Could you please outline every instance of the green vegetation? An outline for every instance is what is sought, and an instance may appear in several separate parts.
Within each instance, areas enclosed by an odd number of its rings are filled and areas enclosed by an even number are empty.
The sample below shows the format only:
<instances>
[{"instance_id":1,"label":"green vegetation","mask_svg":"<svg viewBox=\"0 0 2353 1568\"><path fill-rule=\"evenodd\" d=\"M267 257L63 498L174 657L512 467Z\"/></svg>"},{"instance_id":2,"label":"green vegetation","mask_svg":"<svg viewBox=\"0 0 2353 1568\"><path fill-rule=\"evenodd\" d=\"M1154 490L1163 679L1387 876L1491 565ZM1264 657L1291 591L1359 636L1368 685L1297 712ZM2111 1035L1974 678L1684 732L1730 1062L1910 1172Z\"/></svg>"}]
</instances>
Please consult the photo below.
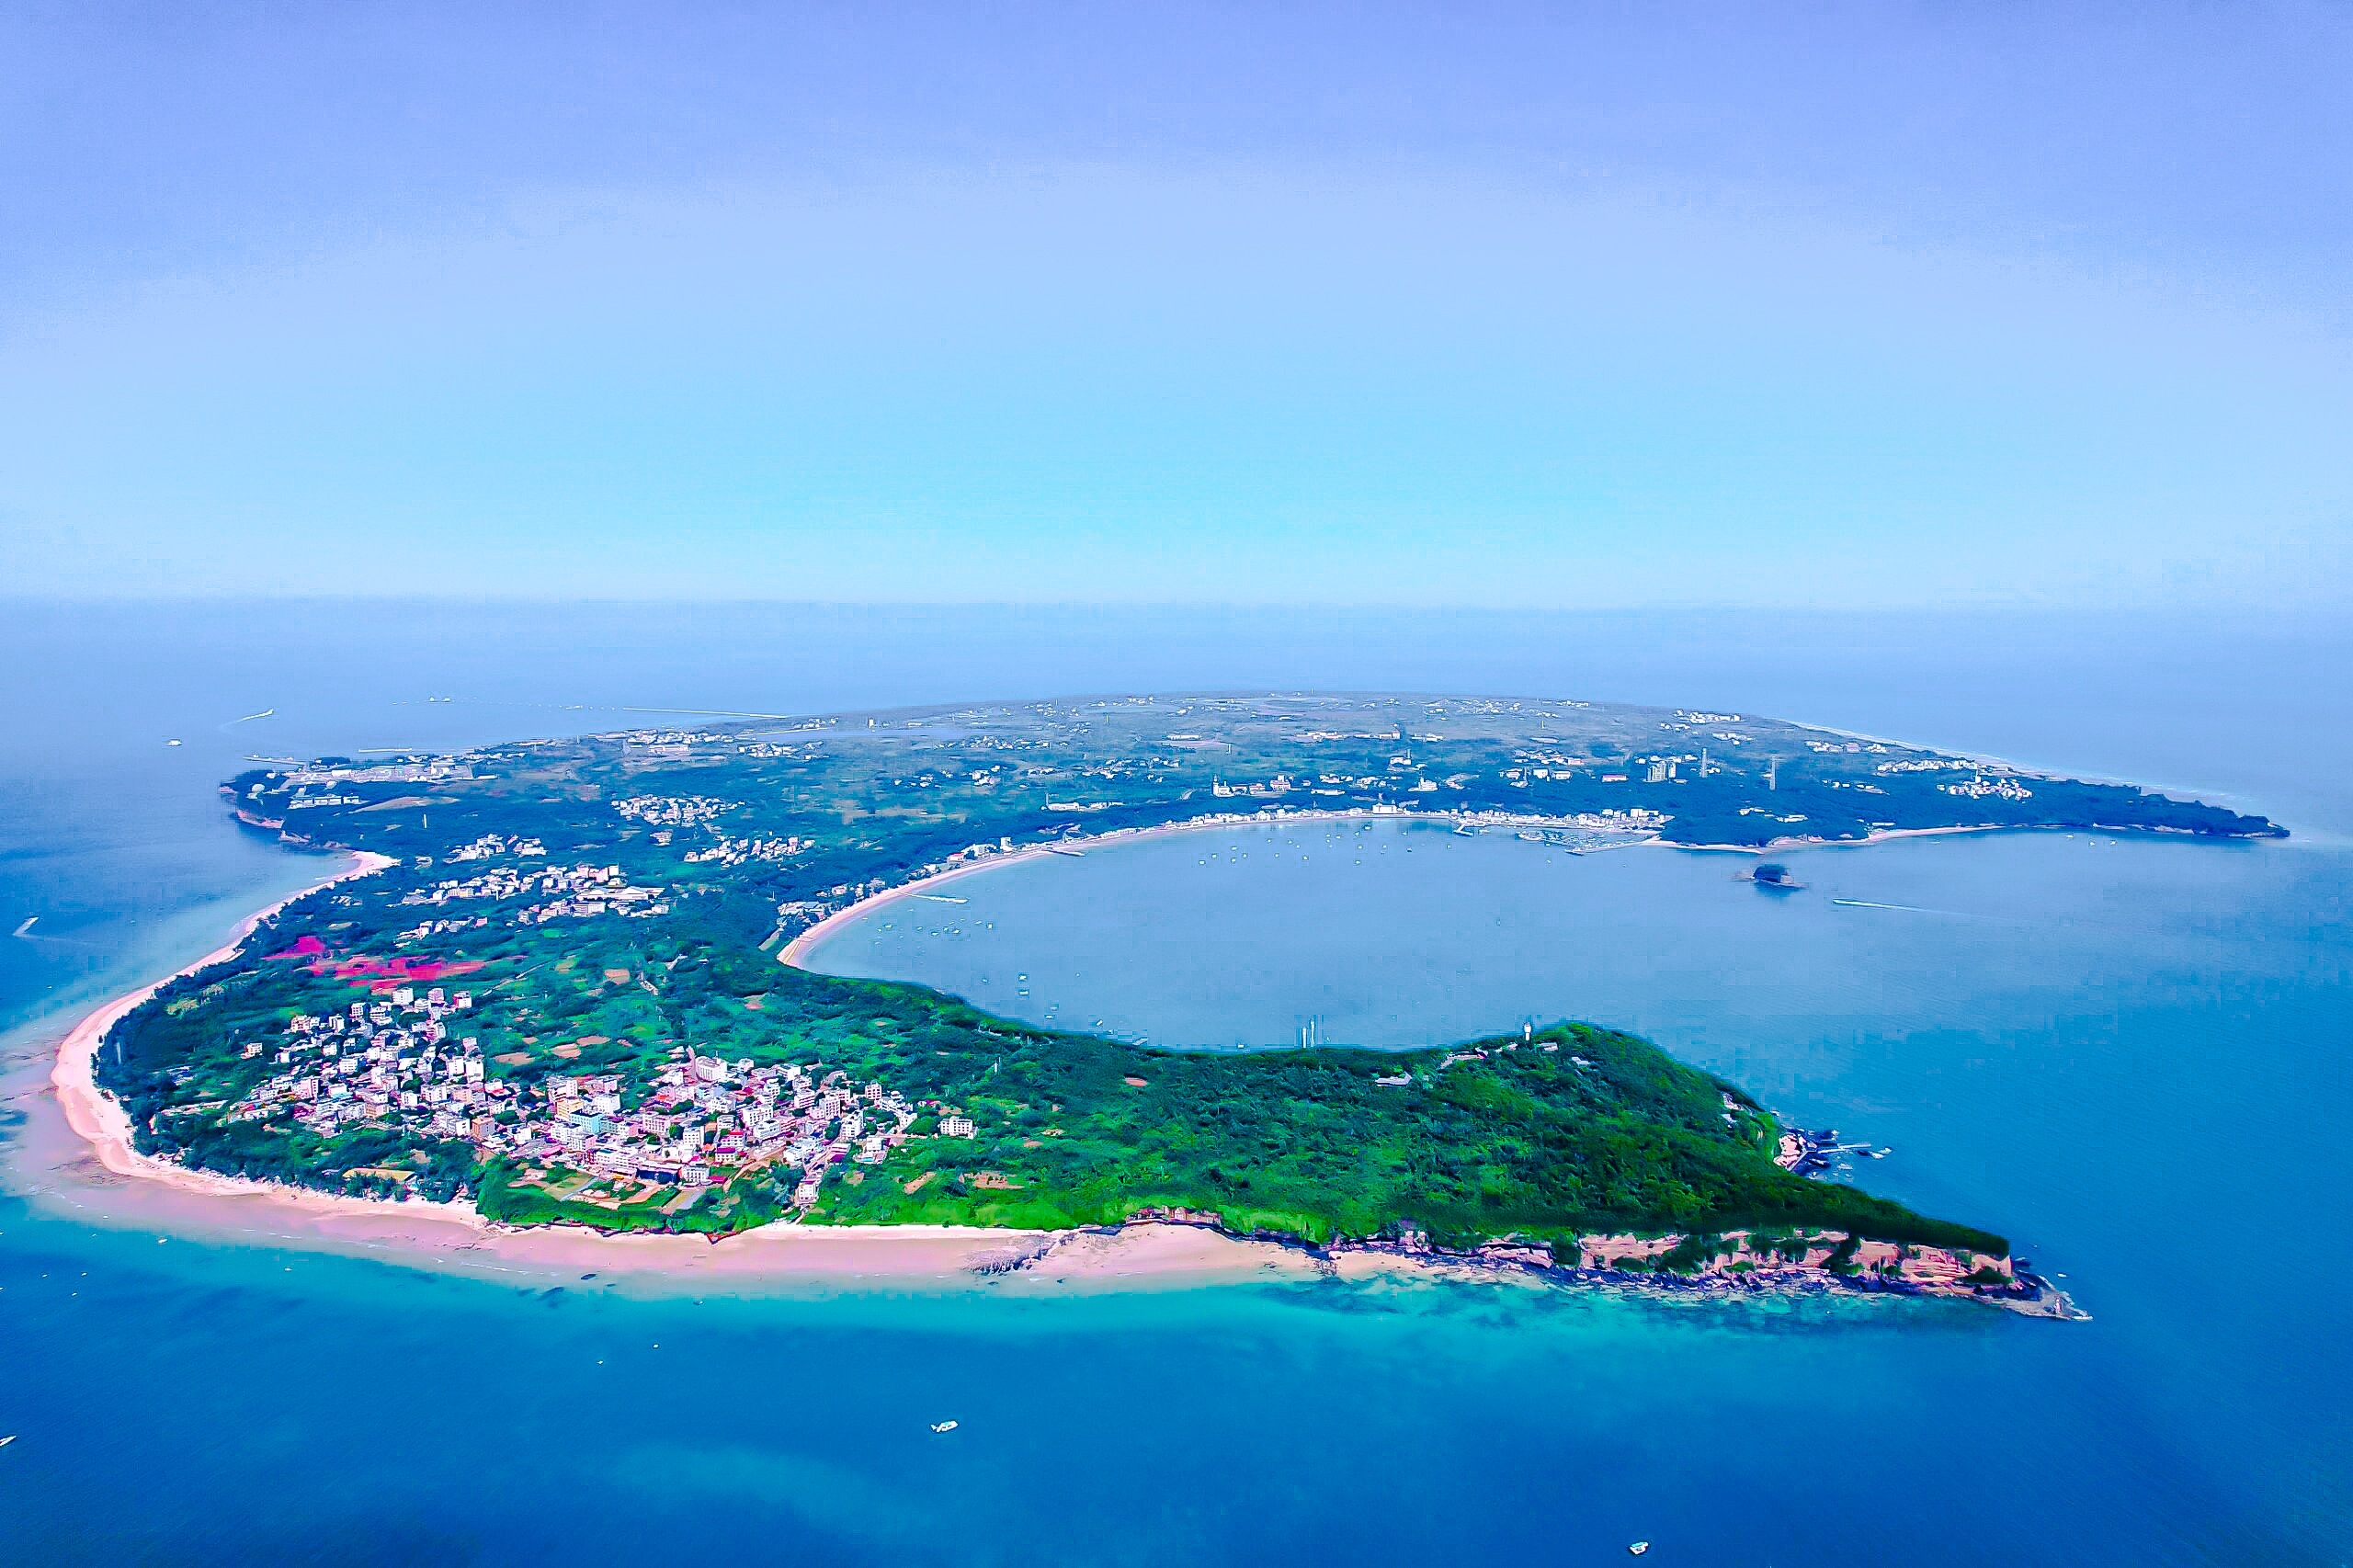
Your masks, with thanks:
<instances>
[{"instance_id":1,"label":"green vegetation","mask_svg":"<svg viewBox=\"0 0 2353 1568\"><path fill-rule=\"evenodd\" d=\"M1034 1227L1116 1222L1144 1210L1215 1214L1227 1228L1321 1240L1416 1229L1442 1243L1752 1229L1760 1253L1808 1228L2002 1253L2001 1238L1781 1170L1770 1158L1779 1129L1745 1095L1631 1036L1573 1023L1446 1051L1177 1052L1010 1022L922 988L827 978L776 961L791 935L870 891L1014 848L1222 813L1374 808L1510 814L1518 830L1728 844L1944 825L2088 825L2230 837L2278 833L2270 823L2124 788L2037 777L1734 715L1464 699L1195 697L1074 701L533 743L470 755L253 772L223 787L242 822L296 845L373 849L398 865L295 903L235 960L171 984L112 1032L97 1063L147 1148L207 1170L374 1196L466 1197L507 1221L722 1233L798 1214L808 1223L949 1223Z\"/></svg>"}]
</instances>

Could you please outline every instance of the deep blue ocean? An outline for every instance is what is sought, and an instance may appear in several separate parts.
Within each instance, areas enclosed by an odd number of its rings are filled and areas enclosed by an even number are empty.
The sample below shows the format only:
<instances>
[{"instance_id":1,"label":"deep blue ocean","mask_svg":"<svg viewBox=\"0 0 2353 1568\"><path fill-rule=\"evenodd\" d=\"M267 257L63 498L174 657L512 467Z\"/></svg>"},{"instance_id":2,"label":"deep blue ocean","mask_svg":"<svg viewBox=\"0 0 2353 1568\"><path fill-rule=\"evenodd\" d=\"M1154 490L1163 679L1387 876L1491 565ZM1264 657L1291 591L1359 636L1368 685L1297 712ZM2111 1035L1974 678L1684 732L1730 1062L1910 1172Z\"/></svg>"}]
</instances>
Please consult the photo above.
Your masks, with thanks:
<instances>
[{"instance_id":1,"label":"deep blue ocean","mask_svg":"<svg viewBox=\"0 0 2353 1568\"><path fill-rule=\"evenodd\" d=\"M51 1564L919 1563L1603 1562L1642 1538L1660 1563L2342 1563L2353 1559L2353 1421L2344 1324L2353 1277L2346 1125L2353 1086L2353 628L2150 619L1445 615L1273 612L256 604L96 609L14 605L0 624L12 687L0 740L0 934L11 1140L0 1173L0 1562ZM1736 883L1727 858L1647 848L1585 856L1393 824L1190 834L965 879L965 905L898 903L823 949L824 966L921 979L1010 1012L1179 1044L1423 1043L1566 1015L1641 1029L1793 1115L1893 1148L1859 1178L1925 1209L1999 1229L2072 1289L2095 1321L2055 1325L1961 1305L1877 1301L1705 1305L1485 1288L1230 1287L1070 1299L966 1291L669 1299L591 1279L526 1288L119 1224L56 1161L46 1050L87 1004L181 964L319 867L228 828L211 786L253 756L460 744L654 722L655 709L784 712L978 698L1205 687L1495 691L1749 710L2194 791L2288 822L2289 842L2226 847L2050 834L1949 838L1790 857L1807 890L1778 898Z\"/></svg>"}]
</instances>

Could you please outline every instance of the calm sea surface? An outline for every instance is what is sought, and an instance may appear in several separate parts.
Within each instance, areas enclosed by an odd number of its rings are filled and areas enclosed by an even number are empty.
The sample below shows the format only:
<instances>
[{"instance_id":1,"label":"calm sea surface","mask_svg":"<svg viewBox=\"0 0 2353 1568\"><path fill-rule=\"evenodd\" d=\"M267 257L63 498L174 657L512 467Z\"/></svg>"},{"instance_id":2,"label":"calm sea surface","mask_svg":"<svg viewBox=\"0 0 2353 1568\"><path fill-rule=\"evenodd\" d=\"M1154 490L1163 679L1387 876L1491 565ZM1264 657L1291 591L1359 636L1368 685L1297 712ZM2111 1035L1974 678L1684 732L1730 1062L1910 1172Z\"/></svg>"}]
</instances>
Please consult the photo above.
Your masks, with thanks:
<instances>
[{"instance_id":1,"label":"calm sea surface","mask_svg":"<svg viewBox=\"0 0 2353 1568\"><path fill-rule=\"evenodd\" d=\"M0 630L14 682L0 743L0 997L14 1132L0 1190L0 1561L47 1563L918 1563L1605 1562L1644 1538L1661 1563L2342 1563L2353 1556L2346 1118L2353 1100L2353 724L2346 630L2109 622L839 610L248 606L78 612L17 606ZM1696 1306L1474 1288L1249 1287L1081 1300L858 1292L812 1300L643 1299L591 1279L531 1290L90 1221L44 1150L43 1052L81 1006L183 962L317 867L226 829L210 787L247 757L472 742L657 721L647 708L786 711L983 697L1196 687L1483 689L1743 709L2200 790L2290 822L2289 843L2222 847L2054 835L1931 840L1789 857L1806 891L1779 898L1736 883L1730 858L1647 848L1589 856L1387 824L1190 834L963 879L958 905L903 900L824 948L824 968L921 980L1015 1015L1208 1049L1325 1040L1412 1045L1571 1016L1641 1029L1793 1114L1893 1148L1860 1177L1922 1208L2003 1230L2097 1315L2073 1326L1914 1302Z\"/></svg>"}]
</instances>

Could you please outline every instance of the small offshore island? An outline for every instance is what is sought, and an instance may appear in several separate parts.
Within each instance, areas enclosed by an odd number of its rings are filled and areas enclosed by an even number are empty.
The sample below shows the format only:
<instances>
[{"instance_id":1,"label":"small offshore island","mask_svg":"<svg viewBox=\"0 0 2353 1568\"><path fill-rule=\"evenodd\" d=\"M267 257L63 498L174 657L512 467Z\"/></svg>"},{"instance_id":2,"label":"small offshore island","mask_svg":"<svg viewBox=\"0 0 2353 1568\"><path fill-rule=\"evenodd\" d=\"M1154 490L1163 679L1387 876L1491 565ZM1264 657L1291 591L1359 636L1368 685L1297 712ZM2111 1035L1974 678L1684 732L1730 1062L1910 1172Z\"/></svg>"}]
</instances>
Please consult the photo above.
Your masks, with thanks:
<instances>
[{"instance_id":1,"label":"small offshore island","mask_svg":"<svg viewBox=\"0 0 2353 1568\"><path fill-rule=\"evenodd\" d=\"M111 1096L139 1154L181 1170L367 1199L456 1202L492 1224L723 1235L761 1227L964 1226L1059 1233L1143 1223L1191 1225L1306 1247L1683 1286L1881 1290L1961 1296L2063 1317L2065 1296L2015 1263L2003 1237L1789 1169L1802 1142L1738 1089L1628 1034L1572 1023L1437 1050L1283 1049L1229 1055L1157 1049L1003 1019L923 987L829 977L797 967L813 932L852 910L1018 855L1075 852L1108 836L1302 815L1433 818L1589 851L1649 842L1743 849L1987 828L2070 828L2249 839L2285 830L2217 807L1738 715L1568 702L1408 696L1203 696L1088 699L865 713L497 745L458 756L278 763L222 786L239 823L301 850L358 852L359 866L260 919L248 941L85 1024L61 1053L60 1086Z\"/></svg>"}]
</instances>

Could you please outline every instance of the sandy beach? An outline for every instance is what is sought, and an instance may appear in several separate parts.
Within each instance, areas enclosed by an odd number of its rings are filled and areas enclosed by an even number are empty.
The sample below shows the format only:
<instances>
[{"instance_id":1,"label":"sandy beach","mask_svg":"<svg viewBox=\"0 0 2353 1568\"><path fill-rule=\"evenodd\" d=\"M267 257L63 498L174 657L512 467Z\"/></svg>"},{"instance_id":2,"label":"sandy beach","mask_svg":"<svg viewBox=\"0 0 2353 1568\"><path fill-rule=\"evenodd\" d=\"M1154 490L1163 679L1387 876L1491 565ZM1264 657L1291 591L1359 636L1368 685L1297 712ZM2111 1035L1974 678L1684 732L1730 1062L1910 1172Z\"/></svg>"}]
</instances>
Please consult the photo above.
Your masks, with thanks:
<instances>
[{"instance_id":1,"label":"sandy beach","mask_svg":"<svg viewBox=\"0 0 2353 1568\"><path fill-rule=\"evenodd\" d=\"M1313 823L1398 821L1441 823L1455 819L1443 814L1398 812L1377 813L1362 809L1352 811L1296 811L1259 819L1256 814L1227 814L1076 837L1060 845L1041 845L1007 851L891 887L848 905L798 934L778 952L779 961L796 967L830 935L871 912L909 898L924 896L956 880L1057 854L1063 855L1188 833Z\"/></svg>"},{"instance_id":2,"label":"sandy beach","mask_svg":"<svg viewBox=\"0 0 2353 1568\"><path fill-rule=\"evenodd\" d=\"M128 1118L119 1102L97 1087L95 1077L97 1053L111 1028L173 981L234 958L257 929L287 905L339 882L372 873L396 863L390 858L368 852L353 852L343 869L252 914L241 922L230 941L170 975L108 1001L83 1018L62 1040L50 1079L71 1129L89 1143L100 1164L109 1172L186 1185L196 1190L214 1190L208 1183L233 1187L249 1185L201 1175L136 1152Z\"/></svg>"},{"instance_id":3,"label":"sandy beach","mask_svg":"<svg viewBox=\"0 0 2353 1568\"><path fill-rule=\"evenodd\" d=\"M198 1240L387 1256L407 1264L485 1275L550 1279L608 1274L668 1290L857 1282L915 1284L1012 1280L1085 1288L1313 1277L1314 1265L1293 1248L1226 1237L1197 1227L1142 1224L1113 1233L1056 1233L941 1226L813 1227L779 1223L716 1239L685 1234L610 1234L577 1226L506 1227L484 1220L469 1203L366 1199L194 1171L137 1151L123 1108L95 1083L96 1055L111 1028L171 981L233 958L271 916L295 900L393 863L384 857L358 852L338 871L244 918L231 940L174 973L106 1002L77 1021L58 1046L49 1081L70 1139L49 1140L63 1183L46 1194L55 1202L112 1224L165 1230Z\"/></svg>"},{"instance_id":4,"label":"sandy beach","mask_svg":"<svg viewBox=\"0 0 2353 1568\"><path fill-rule=\"evenodd\" d=\"M110 1028L167 983L234 957L274 914L299 898L392 864L389 858L357 852L339 871L244 918L230 941L171 975L111 999L85 1016L60 1041L49 1079L65 1127L48 1137L35 1125L23 1143L61 1176L44 1196L84 1217L120 1228L155 1229L203 1243L303 1248L535 1285L590 1278L661 1296L719 1290L739 1294L856 1289L1128 1290L1325 1278L1431 1282L1450 1278L1538 1283L1556 1271L1518 1267L1524 1257L1411 1256L1388 1246L1341 1248L1326 1255L1276 1241L1233 1237L1202 1224L1143 1219L1115 1229L1036 1231L942 1226L810 1226L782 1221L718 1238L686 1234L610 1233L575 1225L514 1227L488 1221L469 1203L362 1199L191 1170L138 1152L125 1109L95 1083L96 1056ZM882 892L808 929L778 955L795 963L832 927L881 905L983 870L1053 852L1043 847L993 858ZM1103 835L1089 844L1256 824L1248 819L1187 822ZM1280 822L1394 820L1404 813L1324 812L1287 814ZM1606 1271L1595 1278L1631 1286L1643 1284ZM1446 822L1440 813L1412 813L1405 821ZM1802 1281L1809 1289L1837 1285L1826 1278ZM1679 1237L1642 1244L1664 1249Z\"/></svg>"},{"instance_id":5,"label":"sandy beach","mask_svg":"<svg viewBox=\"0 0 2353 1568\"><path fill-rule=\"evenodd\" d=\"M1697 851L1734 853L1761 856L1804 848L1857 848L1905 839L1990 833L2054 831L2050 829L2008 827L2002 824L1973 824L1910 829L1879 829L1859 838L1835 839L1801 836L1778 837L1762 846L1746 845L1669 843L1662 838L1649 842L1667 847Z\"/></svg>"},{"instance_id":6,"label":"sandy beach","mask_svg":"<svg viewBox=\"0 0 2353 1568\"><path fill-rule=\"evenodd\" d=\"M805 968L805 960L830 937L865 915L895 903L929 894L955 880L1060 853L1086 851L1181 834L1256 827L1342 822L1459 824L1471 820L1465 812L1403 810L1378 812L1361 808L1339 811L1287 811L1274 815L1222 815L1072 838L1060 846L1037 846L1008 851L891 887L847 905L796 935L777 953L779 962ZM1905 839L2011 831L2038 831L1991 824L1907 829L1880 829L1857 839L1781 836L1764 845L1685 844L1654 836L1602 847L1646 847L1763 856L1802 848L1855 848Z\"/></svg>"},{"instance_id":7,"label":"sandy beach","mask_svg":"<svg viewBox=\"0 0 2353 1568\"><path fill-rule=\"evenodd\" d=\"M1344 810L1283 810L1262 817L1256 813L1222 813L1151 826L1117 829L1100 835L1078 835L1057 846L1034 846L1005 852L883 890L841 909L795 936L778 953L779 961L798 967L827 937L864 915L898 901L926 895L951 881L1059 853L1066 855L1183 834L1329 823L1403 823L1433 825L1458 825L1471 821L1466 812L1356 808ZM1662 841L1643 838L1618 847ZM1669 846L1673 847L1733 847L1721 846Z\"/></svg>"}]
</instances>

